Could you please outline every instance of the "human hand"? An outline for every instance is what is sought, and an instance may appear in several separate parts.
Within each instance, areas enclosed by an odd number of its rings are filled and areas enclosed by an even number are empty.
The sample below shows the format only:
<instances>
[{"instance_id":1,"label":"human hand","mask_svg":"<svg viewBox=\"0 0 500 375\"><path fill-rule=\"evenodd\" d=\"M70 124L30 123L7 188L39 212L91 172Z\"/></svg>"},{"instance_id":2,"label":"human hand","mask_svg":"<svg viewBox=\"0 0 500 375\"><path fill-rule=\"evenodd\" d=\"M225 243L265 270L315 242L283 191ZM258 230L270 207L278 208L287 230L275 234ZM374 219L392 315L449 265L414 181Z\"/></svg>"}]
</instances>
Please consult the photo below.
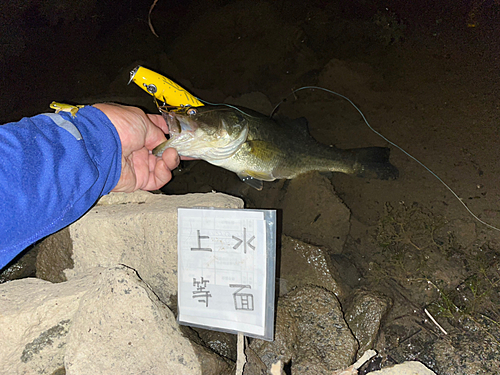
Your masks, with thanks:
<instances>
[{"instance_id":1,"label":"human hand","mask_svg":"<svg viewBox=\"0 0 500 375\"><path fill-rule=\"evenodd\" d=\"M177 167L180 159L176 150L171 148L164 151L162 158L152 155L151 150L167 139L164 134L168 133L168 127L161 115L146 114L140 109L136 107L125 106L112 103L101 103L92 105L104 113L114 125L119 135L122 147L121 166L121 177L112 192L132 192L138 190L157 190L172 179L171 171Z\"/></svg>"}]
</instances>

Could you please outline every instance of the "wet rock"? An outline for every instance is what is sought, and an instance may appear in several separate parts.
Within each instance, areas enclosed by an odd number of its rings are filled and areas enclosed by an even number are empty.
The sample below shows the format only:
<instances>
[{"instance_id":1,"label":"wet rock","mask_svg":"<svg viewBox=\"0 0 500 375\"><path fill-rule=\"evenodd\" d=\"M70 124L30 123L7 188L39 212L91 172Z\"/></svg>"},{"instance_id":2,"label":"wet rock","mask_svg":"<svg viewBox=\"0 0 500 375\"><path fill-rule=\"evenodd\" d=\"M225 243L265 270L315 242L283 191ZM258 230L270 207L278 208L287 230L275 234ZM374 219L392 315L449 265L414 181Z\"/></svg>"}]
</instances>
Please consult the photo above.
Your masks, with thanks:
<instances>
[{"instance_id":1,"label":"wet rock","mask_svg":"<svg viewBox=\"0 0 500 375\"><path fill-rule=\"evenodd\" d=\"M362 290L354 293L347 304L345 311L345 318L349 326L359 343L360 347L359 352L363 353L367 350L373 348L378 335L382 319L393 303L390 298L380 293Z\"/></svg>"},{"instance_id":2,"label":"wet rock","mask_svg":"<svg viewBox=\"0 0 500 375\"><path fill-rule=\"evenodd\" d=\"M280 266L280 295L283 295L297 286L314 285L320 286L334 293L337 297L341 297L343 293L341 286L337 283L338 277L338 273L335 267L329 262L330 258L327 253L323 248L308 244L284 235L282 236Z\"/></svg>"},{"instance_id":3,"label":"wet rock","mask_svg":"<svg viewBox=\"0 0 500 375\"><path fill-rule=\"evenodd\" d=\"M399 309L397 305L400 304L396 299L395 306L390 313L377 344L377 348L384 352L387 357L392 359L396 363L401 363L409 360L418 359L431 368L435 370L435 362L431 354L433 344L438 338L431 324L427 325L423 322L425 321L423 316L417 316L407 310ZM397 310L401 315L397 314L397 320L393 316ZM418 357L415 356L418 352Z\"/></svg>"},{"instance_id":4,"label":"wet rock","mask_svg":"<svg viewBox=\"0 0 500 375\"><path fill-rule=\"evenodd\" d=\"M228 333L198 328L192 328L196 332L202 343L208 347L216 353L224 357L231 359L232 361L236 361L237 357L237 335Z\"/></svg>"},{"instance_id":5,"label":"wet rock","mask_svg":"<svg viewBox=\"0 0 500 375\"><path fill-rule=\"evenodd\" d=\"M476 317L472 319L465 315L459 320L450 318L446 319L442 316L434 315L438 323L446 329L449 335L444 335L430 320L418 319L408 313L385 325L378 346L384 349L386 355L398 363L406 360L417 359L440 375L469 375L473 374L496 375L500 366L500 329L497 322L487 318ZM393 316L393 311L389 314Z\"/></svg>"},{"instance_id":6,"label":"wet rock","mask_svg":"<svg viewBox=\"0 0 500 375\"><path fill-rule=\"evenodd\" d=\"M244 367L243 375L260 375L267 374L267 367L261 360L257 355L254 350L247 346L245 350L246 359L246 363Z\"/></svg>"},{"instance_id":7,"label":"wet rock","mask_svg":"<svg viewBox=\"0 0 500 375\"><path fill-rule=\"evenodd\" d=\"M1 270L0 275L0 284L7 281L30 277L34 276L36 272L36 260L38 252L38 248L35 246L31 246L22 253L23 254L15 258L6 268Z\"/></svg>"},{"instance_id":8,"label":"wet rock","mask_svg":"<svg viewBox=\"0 0 500 375\"><path fill-rule=\"evenodd\" d=\"M336 280L342 280L343 289L352 290L358 287L362 279L362 275L359 269L357 268L352 259L350 259L348 255L338 254L330 254L330 263L332 264L332 268L336 269L338 273L338 279L336 275Z\"/></svg>"},{"instance_id":9,"label":"wet rock","mask_svg":"<svg viewBox=\"0 0 500 375\"><path fill-rule=\"evenodd\" d=\"M10 344L0 346L0 361L3 373L16 374L20 373L123 374L151 373L156 374L201 374L203 365L203 374L223 374L229 366L213 353L193 344L181 334L173 314L155 295L133 270L125 267L87 269L86 275L62 283L54 284L38 279L25 279L6 283L0 286L0 337Z\"/></svg>"},{"instance_id":10,"label":"wet rock","mask_svg":"<svg viewBox=\"0 0 500 375\"><path fill-rule=\"evenodd\" d=\"M286 194L281 205L283 212L283 226L284 234L318 246L326 246L335 253L341 253L350 228L350 211L337 196L330 181L318 172L311 172L300 176L290 181Z\"/></svg>"},{"instance_id":11,"label":"wet rock","mask_svg":"<svg viewBox=\"0 0 500 375\"><path fill-rule=\"evenodd\" d=\"M256 340L250 345L270 370L272 364L280 360L285 364L289 365L292 373L303 374L329 374L336 369L346 368L353 363L357 348L357 342L343 318L343 314L338 300L333 293L320 287L308 286L293 291L279 299L277 308L275 342Z\"/></svg>"},{"instance_id":12,"label":"wet rock","mask_svg":"<svg viewBox=\"0 0 500 375\"><path fill-rule=\"evenodd\" d=\"M456 333L451 336L436 341L432 346L430 356L435 362L434 369L441 375L463 375L478 374L491 375L499 373L500 365L500 346L499 342L500 334L500 330L497 323L485 319L482 321L474 321L470 319L466 319L462 322L465 331L461 333Z\"/></svg>"},{"instance_id":13,"label":"wet rock","mask_svg":"<svg viewBox=\"0 0 500 375\"><path fill-rule=\"evenodd\" d=\"M366 63L341 60L334 57L324 66L319 74L318 81L318 85L322 87L335 87L335 91L343 94L356 102L360 91L363 90L363 95L362 102L368 100L380 103L384 103L384 95L377 90L387 85L379 74L374 74L372 65Z\"/></svg>"},{"instance_id":14,"label":"wet rock","mask_svg":"<svg viewBox=\"0 0 500 375\"><path fill-rule=\"evenodd\" d=\"M148 283L161 300L165 303L170 303L170 298L177 294L177 207L197 207L242 208L243 202L238 198L216 193L200 194L191 194L180 196L168 196L139 191L131 194L113 193L104 197L85 215L69 227L69 231L71 239L74 267L65 271L68 280L78 277L96 266L107 267L123 264L135 269L143 280ZM60 281L60 270L52 273L50 263L39 263L46 266L39 270L49 281Z\"/></svg>"},{"instance_id":15,"label":"wet rock","mask_svg":"<svg viewBox=\"0 0 500 375\"><path fill-rule=\"evenodd\" d=\"M368 374L379 375L431 375L436 374L421 363L416 361L408 361L391 367L382 369L377 371L371 372Z\"/></svg>"}]
</instances>

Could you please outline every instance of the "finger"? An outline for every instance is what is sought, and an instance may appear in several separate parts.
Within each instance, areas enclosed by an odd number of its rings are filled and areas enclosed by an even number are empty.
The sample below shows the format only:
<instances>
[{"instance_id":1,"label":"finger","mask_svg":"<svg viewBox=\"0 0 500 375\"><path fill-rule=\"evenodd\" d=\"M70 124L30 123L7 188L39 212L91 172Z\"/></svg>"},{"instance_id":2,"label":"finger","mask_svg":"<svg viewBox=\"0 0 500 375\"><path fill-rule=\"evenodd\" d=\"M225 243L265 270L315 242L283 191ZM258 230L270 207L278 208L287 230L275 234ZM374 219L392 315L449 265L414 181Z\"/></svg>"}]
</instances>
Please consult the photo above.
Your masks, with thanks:
<instances>
[{"instance_id":1,"label":"finger","mask_svg":"<svg viewBox=\"0 0 500 375\"><path fill-rule=\"evenodd\" d=\"M162 159L168 169L171 170L177 168L180 162L180 158L176 150L172 148L168 148L163 152L162 156Z\"/></svg>"},{"instance_id":2,"label":"finger","mask_svg":"<svg viewBox=\"0 0 500 375\"><path fill-rule=\"evenodd\" d=\"M178 164L178 157L174 149L175 154L171 156L172 152L167 153L168 158L166 158L166 161L151 154L149 154L148 162L149 172L147 175L147 179L145 180L140 188L143 190L155 190L160 188L170 181L172 177L171 169L175 168Z\"/></svg>"},{"instance_id":3,"label":"finger","mask_svg":"<svg viewBox=\"0 0 500 375\"><path fill-rule=\"evenodd\" d=\"M152 154L149 154L148 157L148 161L149 171L150 173L154 173L154 170L158 161L159 161L159 158Z\"/></svg>"},{"instance_id":4,"label":"finger","mask_svg":"<svg viewBox=\"0 0 500 375\"><path fill-rule=\"evenodd\" d=\"M169 132L169 129L167 124L162 115L151 114L147 114L148 117L153 124L159 128L166 134L170 133Z\"/></svg>"},{"instance_id":5,"label":"finger","mask_svg":"<svg viewBox=\"0 0 500 375\"><path fill-rule=\"evenodd\" d=\"M147 118L146 121L146 135L144 143L145 147L149 150L153 150L157 146L162 143L166 141L167 139L163 130L158 127L154 124Z\"/></svg>"},{"instance_id":6,"label":"finger","mask_svg":"<svg viewBox=\"0 0 500 375\"><path fill-rule=\"evenodd\" d=\"M171 170L167 167L163 159L157 161L155 166L154 173L150 174L151 179L150 180L150 185L147 190L152 190L159 189L171 180L172 176Z\"/></svg>"}]
</instances>

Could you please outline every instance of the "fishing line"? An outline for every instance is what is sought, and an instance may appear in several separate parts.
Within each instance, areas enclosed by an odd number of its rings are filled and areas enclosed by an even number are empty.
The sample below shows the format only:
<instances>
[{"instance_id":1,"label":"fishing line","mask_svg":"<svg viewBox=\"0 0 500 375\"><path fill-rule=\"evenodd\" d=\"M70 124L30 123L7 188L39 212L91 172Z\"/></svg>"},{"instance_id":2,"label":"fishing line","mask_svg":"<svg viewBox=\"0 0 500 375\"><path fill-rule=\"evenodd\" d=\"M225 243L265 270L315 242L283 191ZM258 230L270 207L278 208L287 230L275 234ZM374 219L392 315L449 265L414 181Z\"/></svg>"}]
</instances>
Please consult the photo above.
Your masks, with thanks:
<instances>
[{"instance_id":1,"label":"fishing line","mask_svg":"<svg viewBox=\"0 0 500 375\"><path fill-rule=\"evenodd\" d=\"M213 103L194 96L194 98L203 103L206 104L214 106L224 106L232 108L236 110L245 115L252 117L257 117L252 115L233 105L225 103ZM174 106L166 106L165 103L165 97L163 101L164 105L160 106L157 101L159 99L155 98L153 99L158 108L161 113L169 112L170 110L174 110L178 108L183 108L192 107L192 105L191 104L185 105L181 105L180 107ZM166 111L163 109L165 107Z\"/></svg>"},{"instance_id":2,"label":"fishing line","mask_svg":"<svg viewBox=\"0 0 500 375\"><path fill-rule=\"evenodd\" d=\"M201 99L196 97L196 99L197 99L203 103L206 104L217 106L224 106L232 108L247 116L253 117L256 118L256 116L254 116L233 105L225 103L212 103Z\"/></svg>"},{"instance_id":3,"label":"fishing line","mask_svg":"<svg viewBox=\"0 0 500 375\"><path fill-rule=\"evenodd\" d=\"M474 214L464 202L452 188L448 185L434 172L415 157L410 154L402 148L393 142L388 139L372 127L367 120L365 116L362 112L350 99L343 95L328 89L316 86L305 86L294 90L276 105L270 115L272 117L277 109L289 96L294 94L299 91L306 89L315 89L322 90L329 93L339 96L347 101L358 111L368 128L384 140L401 151L424 168L448 189L459 202L463 205L470 215L474 218L479 222L488 227L495 230L500 231L500 229L492 225L487 223Z\"/></svg>"}]
</instances>

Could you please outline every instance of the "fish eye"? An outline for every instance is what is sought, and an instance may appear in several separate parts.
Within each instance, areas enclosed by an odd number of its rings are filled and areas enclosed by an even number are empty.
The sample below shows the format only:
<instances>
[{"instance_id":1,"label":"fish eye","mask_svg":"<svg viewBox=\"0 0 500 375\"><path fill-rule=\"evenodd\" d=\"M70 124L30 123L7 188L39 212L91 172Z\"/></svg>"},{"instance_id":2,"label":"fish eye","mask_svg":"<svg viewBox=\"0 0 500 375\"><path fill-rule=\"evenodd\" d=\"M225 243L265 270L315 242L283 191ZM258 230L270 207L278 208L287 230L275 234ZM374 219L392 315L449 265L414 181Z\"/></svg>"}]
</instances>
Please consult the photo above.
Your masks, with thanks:
<instances>
[{"instance_id":1,"label":"fish eye","mask_svg":"<svg viewBox=\"0 0 500 375\"><path fill-rule=\"evenodd\" d=\"M196 114L197 112L198 111L194 108L189 108L191 109L188 109L186 113L191 116Z\"/></svg>"}]
</instances>

